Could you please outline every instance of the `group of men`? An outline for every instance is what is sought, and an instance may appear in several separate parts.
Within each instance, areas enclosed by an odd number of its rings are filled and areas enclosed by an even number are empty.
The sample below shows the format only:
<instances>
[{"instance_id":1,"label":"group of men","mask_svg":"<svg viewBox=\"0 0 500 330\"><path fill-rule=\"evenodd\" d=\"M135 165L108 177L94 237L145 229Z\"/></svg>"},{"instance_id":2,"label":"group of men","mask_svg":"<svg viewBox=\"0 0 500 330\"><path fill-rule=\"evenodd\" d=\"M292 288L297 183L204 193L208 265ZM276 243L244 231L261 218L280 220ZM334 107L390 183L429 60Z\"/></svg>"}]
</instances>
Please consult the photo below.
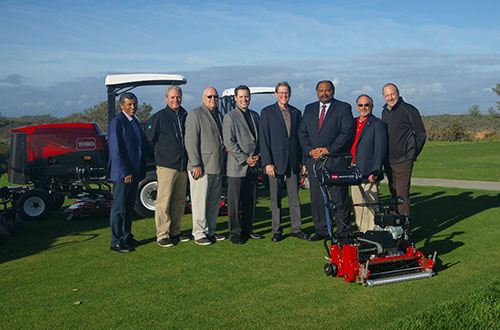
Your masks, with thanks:
<instances>
[{"instance_id":1,"label":"group of men","mask_svg":"<svg viewBox=\"0 0 500 330\"><path fill-rule=\"evenodd\" d=\"M222 190L223 174L227 177L228 228L231 243L242 244L249 239L263 239L253 229L258 174L260 164L269 178L272 222L272 242L279 242L284 238L282 224L282 193L286 186L289 206L291 236L302 240L317 241L329 238L324 201L318 180L312 175L314 162L324 154L350 154L363 175L364 183L353 187L351 192L358 229L363 232L374 229L374 215L377 211L379 182L383 179L382 165L386 171L392 196L402 196L404 201L399 207L399 214L409 214L409 191L412 167L425 142L425 131L418 109L403 101L395 84L389 83L381 90L386 101L381 120L372 115L373 101L369 95L360 95L355 102L360 116L354 119L350 104L334 98L335 86L330 80L323 80L316 85L318 101L306 105L304 113L289 104L292 89L287 82L279 82L274 90L277 102L262 109L261 114L249 109L251 98L250 89L244 85L236 86L234 94L236 107L224 116L218 110L219 95L215 88L209 86L203 91L202 105L188 112L182 108L182 90L176 86L168 87L166 94L167 106L153 115L143 133L136 120L137 98L131 93L122 94L119 101L122 112L110 121L108 131L110 155L110 179L114 182L113 189L114 200L110 216L112 238L111 251L128 252L141 243L132 236L130 215L139 182L144 176L145 146L152 146L158 181L158 189L155 214L157 244L162 247L169 247L181 242L189 241L191 237L181 234L180 226L185 206L188 182L192 212L192 234L197 245L210 245L226 238L215 231ZM347 185L327 188L335 205L336 237L345 237L351 233L350 205ZM299 197L299 175L309 173L312 218L316 232L311 237L301 231L301 209ZM346 167L346 158L338 157L331 160L331 167Z\"/></svg>"}]
</instances>

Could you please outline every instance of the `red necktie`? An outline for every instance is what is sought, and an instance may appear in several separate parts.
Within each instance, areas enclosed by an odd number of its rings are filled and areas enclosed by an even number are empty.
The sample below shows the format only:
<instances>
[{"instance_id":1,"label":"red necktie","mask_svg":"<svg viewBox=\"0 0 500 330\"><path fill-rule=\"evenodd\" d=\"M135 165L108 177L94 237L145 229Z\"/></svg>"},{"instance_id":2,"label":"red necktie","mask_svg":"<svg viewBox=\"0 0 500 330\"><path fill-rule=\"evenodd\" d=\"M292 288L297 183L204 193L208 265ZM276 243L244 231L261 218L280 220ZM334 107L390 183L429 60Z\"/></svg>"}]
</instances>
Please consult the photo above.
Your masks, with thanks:
<instances>
[{"instance_id":1,"label":"red necktie","mask_svg":"<svg viewBox=\"0 0 500 330\"><path fill-rule=\"evenodd\" d=\"M325 111L326 105L322 105L321 111L319 119L319 128L320 130L324 119L325 113Z\"/></svg>"}]
</instances>

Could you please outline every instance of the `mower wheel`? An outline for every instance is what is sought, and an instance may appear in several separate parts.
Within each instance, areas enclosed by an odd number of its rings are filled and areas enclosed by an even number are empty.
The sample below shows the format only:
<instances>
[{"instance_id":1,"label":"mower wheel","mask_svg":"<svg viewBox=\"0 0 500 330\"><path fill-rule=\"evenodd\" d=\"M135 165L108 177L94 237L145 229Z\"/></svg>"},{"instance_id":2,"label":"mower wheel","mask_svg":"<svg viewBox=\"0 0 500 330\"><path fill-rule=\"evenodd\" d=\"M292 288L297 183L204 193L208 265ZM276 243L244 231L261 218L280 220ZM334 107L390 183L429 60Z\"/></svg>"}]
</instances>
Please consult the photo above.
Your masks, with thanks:
<instances>
[{"instance_id":1,"label":"mower wheel","mask_svg":"<svg viewBox=\"0 0 500 330\"><path fill-rule=\"evenodd\" d=\"M52 199L47 191L40 189L32 189L28 190L21 194L17 200L16 204L18 211L24 220L38 220L42 219L50 214L52 210Z\"/></svg>"},{"instance_id":2,"label":"mower wheel","mask_svg":"<svg viewBox=\"0 0 500 330\"><path fill-rule=\"evenodd\" d=\"M330 263L326 263L324 266L324 271L327 276L333 276L333 277L337 276L338 272L338 269L336 264Z\"/></svg>"},{"instance_id":3,"label":"mower wheel","mask_svg":"<svg viewBox=\"0 0 500 330\"><path fill-rule=\"evenodd\" d=\"M138 192L135 204L134 211L140 216L147 218L154 217L155 207L157 196L157 192L158 186L156 172L151 171L147 173L146 178L139 183L138 188Z\"/></svg>"}]
</instances>

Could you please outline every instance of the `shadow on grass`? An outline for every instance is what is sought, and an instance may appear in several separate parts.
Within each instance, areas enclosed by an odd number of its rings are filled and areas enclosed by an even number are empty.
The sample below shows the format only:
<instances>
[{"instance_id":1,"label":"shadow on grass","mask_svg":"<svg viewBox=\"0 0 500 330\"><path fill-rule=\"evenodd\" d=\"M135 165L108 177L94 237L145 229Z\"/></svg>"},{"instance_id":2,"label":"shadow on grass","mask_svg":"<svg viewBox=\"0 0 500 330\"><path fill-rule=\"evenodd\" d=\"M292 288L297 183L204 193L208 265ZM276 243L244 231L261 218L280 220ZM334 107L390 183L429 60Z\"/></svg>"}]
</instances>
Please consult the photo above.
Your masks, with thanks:
<instances>
[{"instance_id":1,"label":"shadow on grass","mask_svg":"<svg viewBox=\"0 0 500 330\"><path fill-rule=\"evenodd\" d=\"M411 194L413 224L412 222L412 233L411 242L418 242L423 241L423 247L420 249L423 254L430 254L437 250L438 256L449 253L465 244L459 239L466 232L462 231L456 231L450 234L439 234L461 221L486 210L499 206L500 193L494 196L490 195L474 195L472 191L467 191L456 194L451 194L445 190L428 195L422 195L418 193ZM445 269L453 265L447 264L442 264L438 258L436 269L437 271Z\"/></svg>"},{"instance_id":2,"label":"shadow on grass","mask_svg":"<svg viewBox=\"0 0 500 330\"><path fill-rule=\"evenodd\" d=\"M66 216L62 214L62 211L52 212L51 218L37 221L23 221L20 232L10 237L8 241L0 247L0 264L9 261L38 253L42 251L50 249L63 248L67 246L83 243L97 238L99 234L87 232L109 226L109 218L105 217L94 217L82 218L69 222L66 220ZM62 242L58 241L64 239Z\"/></svg>"}]
</instances>

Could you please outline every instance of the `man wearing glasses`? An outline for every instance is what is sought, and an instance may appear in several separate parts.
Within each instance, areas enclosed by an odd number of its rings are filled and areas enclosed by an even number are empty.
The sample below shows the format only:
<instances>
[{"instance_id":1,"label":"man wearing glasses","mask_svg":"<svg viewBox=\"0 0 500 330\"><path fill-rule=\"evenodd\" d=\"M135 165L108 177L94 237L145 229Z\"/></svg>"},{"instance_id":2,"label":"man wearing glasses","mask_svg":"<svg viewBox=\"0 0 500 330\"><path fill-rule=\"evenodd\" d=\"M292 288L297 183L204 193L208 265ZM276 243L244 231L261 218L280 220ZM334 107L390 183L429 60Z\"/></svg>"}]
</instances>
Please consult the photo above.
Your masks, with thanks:
<instances>
[{"instance_id":1,"label":"man wearing glasses","mask_svg":"<svg viewBox=\"0 0 500 330\"><path fill-rule=\"evenodd\" d=\"M363 183L356 186L351 186L351 192L353 204L366 203L377 203L379 200L379 182L383 179L382 166L386 156L387 146L387 127L381 120L372 115L373 101L370 96L363 94L358 97L356 101L356 108L360 115L355 119L356 123L356 128L355 139L351 149L351 153L353 157L353 161L360 170L363 176ZM356 221L359 230L364 233L368 230L373 230L375 225L374 218L378 208L374 205L366 206L354 206Z\"/></svg>"},{"instance_id":2,"label":"man wearing glasses","mask_svg":"<svg viewBox=\"0 0 500 330\"><path fill-rule=\"evenodd\" d=\"M188 112L186 123L185 145L188 156L188 173L189 177L193 227L192 232L197 245L209 245L224 239L223 235L216 234L216 223L221 198L222 178L225 162L225 151L222 132L222 117L217 107L219 98L217 91L214 87L207 87L204 91L202 97L202 105Z\"/></svg>"},{"instance_id":3,"label":"man wearing glasses","mask_svg":"<svg viewBox=\"0 0 500 330\"><path fill-rule=\"evenodd\" d=\"M254 111L249 109L250 101L250 90L246 85L241 85L235 88L234 95L237 106L225 116L223 127L224 142L228 151L227 170L228 196L228 224L231 242L235 244L244 244L249 238L258 239L264 238L260 235L253 233L252 224L255 210L259 155L259 115Z\"/></svg>"},{"instance_id":4,"label":"man wearing glasses","mask_svg":"<svg viewBox=\"0 0 500 330\"><path fill-rule=\"evenodd\" d=\"M262 164L269 179L272 219L272 242L280 242L283 238L283 230L281 226L282 210L281 204L283 187L286 184L289 205L291 236L301 239L309 238L301 230L301 217L300 202L298 192L298 176L301 170L301 166L304 162L298 135L298 130L302 117L300 110L288 104L291 94L291 86L286 82L281 82L276 85L275 92L277 102L264 108L261 113L260 128L260 143ZM306 167L302 165L302 172Z\"/></svg>"}]
</instances>

